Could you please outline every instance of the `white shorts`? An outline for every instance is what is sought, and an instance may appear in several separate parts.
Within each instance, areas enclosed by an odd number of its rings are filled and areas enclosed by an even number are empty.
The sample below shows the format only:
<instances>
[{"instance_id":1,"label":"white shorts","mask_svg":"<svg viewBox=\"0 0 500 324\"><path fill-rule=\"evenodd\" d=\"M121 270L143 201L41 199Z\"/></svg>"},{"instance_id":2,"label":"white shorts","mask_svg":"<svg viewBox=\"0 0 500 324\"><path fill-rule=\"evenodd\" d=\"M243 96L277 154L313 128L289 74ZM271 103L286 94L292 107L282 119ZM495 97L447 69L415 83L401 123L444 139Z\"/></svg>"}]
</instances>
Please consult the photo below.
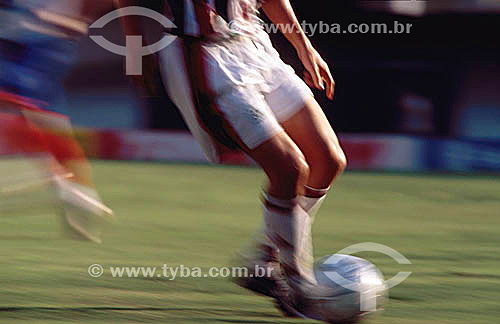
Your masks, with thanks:
<instances>
[{"instance_id":1,"label":"white shorts","mask_svg":"<svg viewBox=\"0 0 500 324\"><path fill-rule=\"evenodd\" d=\"M198 47L201 54L195 64L191 59L192 55L186 55L185 40L178 38L160 53L162 75L170 98L179 109L191 132L199 142L211 162L221 162L220 153L225 150L220 144L235 149L224 140L230 137L236 145L251 150L270 139L283 130L279 124L287 120L300 110L312 95L311 89L295 74L293 69L282 61L267 36L252 40L247 38L206 45ZM201 88L201 96L193 95Z\"/></svg>"}]
</instances>

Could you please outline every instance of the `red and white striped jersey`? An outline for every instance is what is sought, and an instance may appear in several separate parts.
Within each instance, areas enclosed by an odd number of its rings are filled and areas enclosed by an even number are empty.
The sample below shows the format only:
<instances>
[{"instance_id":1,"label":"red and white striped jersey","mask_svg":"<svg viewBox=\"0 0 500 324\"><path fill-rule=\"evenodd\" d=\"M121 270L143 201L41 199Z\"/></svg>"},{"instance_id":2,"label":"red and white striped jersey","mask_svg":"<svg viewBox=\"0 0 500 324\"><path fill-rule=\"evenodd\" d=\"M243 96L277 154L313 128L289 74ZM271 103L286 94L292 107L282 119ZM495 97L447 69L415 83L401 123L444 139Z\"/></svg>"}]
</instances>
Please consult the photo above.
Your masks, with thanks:
<instances>
[{"instance_id":1,"label":"red and white striped jersey","mask_svg":"<svg viewBox=\"0 0 500 324\"><path fill-rule=\"evenodd\" d=\"M165 12L173 21L177 28L173 33L180 35L184 35L198 37L208 36L217 30L217 21L216 16L222 17L230 26L237 24L240 31L249 31L253 28L257 28L259 24L258 12L259 4L259 0L165 0Z\"/></svg>"}]
</instances>

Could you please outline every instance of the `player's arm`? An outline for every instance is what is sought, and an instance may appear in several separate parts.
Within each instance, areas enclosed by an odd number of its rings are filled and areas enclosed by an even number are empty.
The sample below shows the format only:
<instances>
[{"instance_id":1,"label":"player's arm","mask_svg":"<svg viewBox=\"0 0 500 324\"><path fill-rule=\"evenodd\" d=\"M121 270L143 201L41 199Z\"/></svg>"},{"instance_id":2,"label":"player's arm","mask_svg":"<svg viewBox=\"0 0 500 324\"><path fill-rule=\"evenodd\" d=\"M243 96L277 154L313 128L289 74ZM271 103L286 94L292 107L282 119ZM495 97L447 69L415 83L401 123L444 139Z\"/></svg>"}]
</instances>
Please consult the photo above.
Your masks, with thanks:
<instances>
[{"instance_id":1,"label":"player's arm","mask_svg":"<svg viewBox=\"0 0 500 324\"><path fill-rule=\"evenodd\" d=\"M326 81L326 92L329 99L333 99L334 89L335 84L327 63L323 60L319 54L314 48L302 29L301 25L297 19L289 0L265 0L262 5L263 11L274 24L280 27L280 30L295 48L302 63L312 79L312 83L316 88L324 90L325 88L324 84ZM285 29L283 26L293 26Z\"/></svg>"},{"instance_id":2,"label":"player's arm","mask_svg":"<svg viewBox=\"0 0 500 324\"><path fill-rule=\"evenodd\" d=\"M133 76L132 79L133 83L138 87L144 90L148 96L157 96L159 92L158 86L158 82L159 65L157 56L153 54L151 55L143 56L143 74L139 76ZM140 16L134 15L121 16L121 24L125 36L142 36L144 40L145 33ZM114 4L117 9L132 6L140 6L141 1L137 0L114 0Z\"/></svg>"}]
</instances>

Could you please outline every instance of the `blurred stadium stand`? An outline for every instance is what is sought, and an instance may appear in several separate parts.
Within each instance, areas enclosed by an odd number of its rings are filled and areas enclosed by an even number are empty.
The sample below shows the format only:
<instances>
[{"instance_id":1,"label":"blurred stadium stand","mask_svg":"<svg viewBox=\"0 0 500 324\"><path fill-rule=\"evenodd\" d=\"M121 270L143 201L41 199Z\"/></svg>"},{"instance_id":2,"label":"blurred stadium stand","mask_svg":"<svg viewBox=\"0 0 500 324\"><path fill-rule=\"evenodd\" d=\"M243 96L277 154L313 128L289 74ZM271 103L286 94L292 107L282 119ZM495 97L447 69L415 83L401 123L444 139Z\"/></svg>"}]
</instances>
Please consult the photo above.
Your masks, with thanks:
<instances>
[{"instance_id":1,"label":"blurred stadium stand","mask_svg":"<svg viewBox=\"0 0 500 324\"><path fill-rule=\"evenodd\" d=\"M442 168L456 170L500 170L500 55L500 45L496 35L500 27L500 2L496 0L433 1L338 1L318 2L313 8L306 2L292 0L300 20L312 23L320 21L340 24L381 22L391 25L396 21L413 24L411 34L316 34L311 40L331 65L337 82L336 99L330 103L319 91L316 96L337 131L344 137L359 143L360 134L366 134L363 138L391 138L407 138L408 147L418 147L411 156L422 152L422 143L434 143L423 151L436 155L417 165L400 164L410 170ZM152 131L160 137L158 130L186 130L183 121L166 96L147 98L131 86L123 71L123 57L109 53L88 39L82 45L80 63L74 69L67 81L68 99L66 105L75 124L86 129L119 129L121 134L127 130ZM273 40L279 48L285 61L291 64L300 75L302 70L293 50L281 35L272 35ZM97 32L113 42L125 44L117 20ZM351 156L351 161L358 158L359 152ZM467 161L456 161L457 157L464 157ZM390 165L381 169L395 168ZM361 164L354 162L351 167Z\"/></svg>"}]
</instances>

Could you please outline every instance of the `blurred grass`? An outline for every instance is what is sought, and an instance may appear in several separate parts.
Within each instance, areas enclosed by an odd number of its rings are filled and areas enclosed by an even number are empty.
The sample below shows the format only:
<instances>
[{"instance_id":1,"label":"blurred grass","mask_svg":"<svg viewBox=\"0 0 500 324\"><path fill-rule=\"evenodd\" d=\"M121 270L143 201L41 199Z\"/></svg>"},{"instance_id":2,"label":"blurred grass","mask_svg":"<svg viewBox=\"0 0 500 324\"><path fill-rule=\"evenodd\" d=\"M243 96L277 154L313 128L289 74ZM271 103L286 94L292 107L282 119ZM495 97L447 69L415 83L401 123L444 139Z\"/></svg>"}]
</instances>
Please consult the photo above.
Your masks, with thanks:
<instances>
[{"instance_id":1,"label":"blurred grass","mask_svg":"<svg viewBox=\"0 0 500 324\"><path fill-rule=\"evenodd\" d=\"M68 240L60 237L57 219L50 210L34 209L0 214L0 323L303 323L308 321L284 319L272 306L269 300L250 294L222 278L178 278L174 280L155 278L112 278L108 269L101 278L91 278L86 271L89 265L97 263L103 266L177 266L200 267L205 271L212 267L229 265L233 255L244 246L260 223L260 209L258 195L264 177L258 170L249 168L199 166L143 163L93 162L96 181L105 202L114 208L119 220L105 231L103 245ZM374 253L360 254L378 265L387 279L400 271L413 271L412 276L402 284L392 289L386 311L367 320L368 324L404 323L408 324L451 323L455 324L498 323L500 316L500 178L486 176L414 175L349 172L338 181L319 214L314 230L316 257L331 254L354 243L373 242L387 245L399 251L412 261L412 265L399 265L389 257Z\"/></svg>"}]
</instances>

